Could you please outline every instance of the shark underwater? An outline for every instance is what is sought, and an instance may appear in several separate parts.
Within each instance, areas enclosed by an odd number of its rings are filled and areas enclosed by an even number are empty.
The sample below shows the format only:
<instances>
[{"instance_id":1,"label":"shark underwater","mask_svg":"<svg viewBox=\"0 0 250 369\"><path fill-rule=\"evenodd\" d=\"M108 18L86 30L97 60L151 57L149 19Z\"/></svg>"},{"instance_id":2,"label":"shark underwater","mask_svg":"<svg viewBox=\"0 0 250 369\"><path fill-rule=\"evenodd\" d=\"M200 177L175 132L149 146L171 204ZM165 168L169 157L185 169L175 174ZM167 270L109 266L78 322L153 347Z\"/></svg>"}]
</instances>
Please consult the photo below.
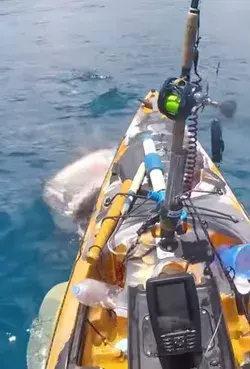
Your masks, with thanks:
<instances>
[{"instance_id":1,"label":"shark underwater","mask_svg":"<svg viewBox=\"0 0 250 369\"><path fill-rule=\"evenodd\" d=\"M77 228L84 229L91 214L107 171L112 161L115 152L115 148L107 148L88 152L80 158L62 169L46 182L43 191L43 199L51 210L54 221L62 230L73 231Z\"/></svg>"}]
</instances>

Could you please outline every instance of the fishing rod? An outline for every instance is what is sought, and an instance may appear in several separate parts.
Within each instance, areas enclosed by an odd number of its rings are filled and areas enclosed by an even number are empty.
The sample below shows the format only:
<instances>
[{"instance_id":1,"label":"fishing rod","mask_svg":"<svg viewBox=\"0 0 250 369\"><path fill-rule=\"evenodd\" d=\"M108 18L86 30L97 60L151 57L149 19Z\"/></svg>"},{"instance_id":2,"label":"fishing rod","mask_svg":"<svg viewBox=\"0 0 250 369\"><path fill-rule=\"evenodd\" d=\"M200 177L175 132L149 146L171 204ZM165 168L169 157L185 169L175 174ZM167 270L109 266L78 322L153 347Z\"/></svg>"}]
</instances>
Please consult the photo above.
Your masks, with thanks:
<instances>
[{"instance_id":1,"label":"fishing rod","mask_svg":"<svg viewBox=\"0 0 250 369\"><path fill-rule=\"evenodd\" d=\"M190 77L190 73L193 65L194 57L194 50L195 44L197 40L197 35L199 27L199 17L200 13L199 6L199 0L192 0L191 5L187 17L186 29L184 39L183 49L182 56L182 64L181 77L186 77L189 81Z\"/></svg>"},{"instance_id":2,"label":"fishing rod","mask_svg":"<svg viewBox=\"0 0 250 369\"><path fill-rule=\"evenodd\" d=\"M164 83L160 91L158 101L158 110L169 119L173 121L172 141L168 174L167 187L164 200L161 204L160 214L161 234L161 247L170 251L174 251L178 246L175 237L176 232L183 232L180 226L180 220L183 215L183 204L181 200L181 194L186 193L189 198L191 195L194 175L196 166L197 146L198 116L198 112L206 106L212 106L217 108L225 117L230 118L234 116L236 109L236 103L231 100L225 101L221 103L214 101L208 96L208 91L203 91L200 84L201 80L197 70L199 53L198 48L200 37L199 33L200 19L199 0L192 0L190 8L188 12L182 53L181 72L180 77L168 78ZM194 67L194 73L199 79L195 81L191 81L191 71ZM187 143L184 148L184 140L187 124Z\"/></svg>"},{"instance_id":3,"label":"fishing rod","mask_svg":"<svg viewBox=\"0 0 250 369\"><path fill-rule=\"evenodd\" d=\"M182 54L181 75L179 79L172 78L167 80L160 91L158 103L159 110L170 119L175 119L173 127L173 134L169 169L168 176L166 196L161 208L161 226L163 238L161 247L170 249L173 248L174 235L182 213L183 207L181 201L177 199L178 195L182 194L183 190L183 181L185 169L186 152L183 147L183 143L186 123L186 119L191 111L187 100L184 107L185 101L181 101L186 86L186 82L190 80L190 75L193 64L195 44L197 40L197 36L199 24L199 0L192 0L190 9L188 13ZM182 114L178 114L179 108L183 108Z\"/></svg>"}]
</instances>

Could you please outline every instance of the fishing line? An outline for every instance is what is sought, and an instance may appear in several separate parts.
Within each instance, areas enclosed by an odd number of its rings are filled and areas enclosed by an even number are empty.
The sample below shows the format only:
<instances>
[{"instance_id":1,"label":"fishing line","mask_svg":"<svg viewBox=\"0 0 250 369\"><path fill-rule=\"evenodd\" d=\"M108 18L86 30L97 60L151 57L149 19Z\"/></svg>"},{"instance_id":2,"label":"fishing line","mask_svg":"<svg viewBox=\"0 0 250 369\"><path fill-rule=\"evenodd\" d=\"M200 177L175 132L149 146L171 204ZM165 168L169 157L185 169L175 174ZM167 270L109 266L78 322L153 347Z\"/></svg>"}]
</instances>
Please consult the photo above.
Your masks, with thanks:
<instances>
[{"instance_id":1,"label":"fishing line","mask_svg":"<svg viewBox=\"0 0 250 369\"><path fill-rule=\"evenodd\" d=\"M226 268L226 271L230 277L230 279L231 277L233 281L235 278L236 273L234 268L231 266L230 266ZM233 274L232 278L230 274L232 272Z\"/></svg>"},{"instance_id":2,"label":"fishing line","mask_svg":"<svg viewBox=\"0 0 250 369\"><path fill-rule=\"evenodd\" d=\"M158 246L155 245L153 246L145 252L143 254L136 256L129 257L128 256L127 261L131 261L140 260L149 255L155 250L156 250L156 247Z\"/></svg>"},{"instance_id":3,"label":"fishing line","mask_svg":"<svg viewBox=\"0 0 250 369\"><path fill-rule=\"evenodd\" d=\"M107 339L94 325L88 318L86 320L87 322L90 326L95 332L96 334L100 336L105 346L106 345L108 344L108 340Z\"/></svg>"},{"instance_id":4,"label":"fishing line","mask_svg":"<svg viewBox=\"0 0 250 369\"><path fill-rule=\"evenodd\" d=\"M184 272L187 273L190 265L191 264L189 260L186 264Z\"/></svg>"},{"instance_id":5,"label":"fishing line","mask_svg":"<svg viewBox=\"0 0 250 369\"><path fill-rule=\"evenodd\" d=\"M245 300L245 295L242 295L241 297L241 301L244 312L245 315L248 321L249 324L250 322L250 316L247 304Z\"/></svg>"},{"instance_id":6,"label":"fishing line","mask_svg":"<svg viewBox=\"0 0 250 369\"><path fill-rule=\"evenodd\" d=\"M89 319L86 319L86 321L98 336L100 336L100 337L102 341L105 346L109 346L113 349L116 349L118 351L120 351L120 354L119 358L124 357L125 352L122 350L117 349L114 345L111 344L108 340L95 326Z\"/></svg>"},{"instance_id":7,"label":"fishing line","mask_svg":"<svg viewBox=\"0 0 250 369\"><path fill-rule=\"evenodd\" d=\"M149 217L157 214L157 210L146 210L142 209L141 211L137 212L137 214L129 216L126 218L125 219L124 223L122 224L126 224L128 223L130 218L135 218L148 216Z\"/></svg>"},{"instance_id":8,"label":"fishing line","mask_svg":"<svg viewBox=\"0 0 250 369\"><path fill-rule=\"evenodd\" d=\"M188 206L196 209L205 211L213 214L202 214L199 212L200 215L208 216L212 216L217 217L218 214L218 216L222 216L225 217L221 219L224 219L229 220L235 223L236 223L240 222L235 217L230 215L226 213L211 209L203 207L201 207L194 205L192 201L192 205L190 205ZM185 199L184 202L187 200L191 200L189 198L187 199Z\"/></svg>"},{"instance_id":9,"label":"fishing line","mask_svg":"<svg viewBox=\"0 0 250 369\"><path fill-rule=\"evenodd\" d=\"M217 334L222 318L223 314L221 310L220 314L217 324L212 337L211 338L211 339L204 354L204 356L207 354Z\"/></svg>"},{"instance_id":10,"label":"fishing line","mask_svg":"<svg viewBox=\"0 0 250 369\"><path fill-rule=\"evenodd\" d=\"M220 68L220 61L219 61L217 66L216 73L216 80L217 80Z\"/></svg>"},{"instance_id":11,"label":"fishing line","mask_svg":"<svg viewBox=\"0 0 250 369\"><path fill-rule=\"evenodd\" d=\"M191 215L193 230L196 236L198 242L199 240L200 242L199 234L198 236L196 225L196 221L194 215L194 213L190 211L190 207L186 204L185 204L189 213L190 217Z\"/></svg>"},{"instance_id":12,"label":"fishing line","mask_svg":"<svg viewBox=\"0 0 250 369\"><path fill-rule=\"evenodd\" d=\"M105 206L107 207L111 205L117 196L123 196L127 198L128 197L134 196L132 197L135 199L147 199L147 197L146 196L134 194L132 195L128 193L124 193L118 192L111 198L108 197L103 201L106 202Z\"/></svg>"},{"instance_id":13,"label":"fishing line","mask_svg":"<svg viewBox=\"0 0 250 369\"><path fill-rule=\"evenodd\" d=\"M188 201L190 202L202 228L205 235L209 243L213 249L213 251L217 258L226 278L229 284L237 299L237 297L242 296L238 291L236 287L232 278L228 272L229 271L225 268L221 258L217 251L217 250L212 241L207 230L204 226L201 219L199 214L196 209L191 199L189 197ZM245 302L241 297L241 302L244 312L246 318L248 322L249 324L250 322L250 315L247 308L245 304Z\"/></svg>"},{"instance_id":14,"label":"fishing line","mask_svg":"<svg viewBox=\"0 0 250 369\"><path fill-rule=\"evenodd\" d=\"M199 10L198 17L198 21L197 34L196 41L194 47L194 58L193 62L194 66L194 72L198 79L198 80L194 82L199 85L202 80L202 78L199 73L198 71L199 53L199 44L201 39L200 32L200 12Z\"/></svg>"},{"instance_id":15,"label":"fishing line","mask_svg":"<svg viewBox=\"0 0 250 369\"><path fill-rule=\"evenodd\" d=\"M203 364L204 359L212 345L213 342L217 334L222 318L223 314L221 310L219 318L214 331L212 336L210 340L206 350L202 357L202 358L199 365L198 365L197 369L200 369L202 364Z\"/></svg>"},{"instance_id":16,"label":"fishing line","mask_svg":"<svg viewBox=\"0 0 250 369\"><path fill-rule=\"evenodd\" d=\"M233 223L237 223L239 222L232 219L227 216L223 216L211 214L199 212L200 215L202 216L211 217L217 219L232 221Z\"/></svg>"},{"instance_id":17,"label":"fishing line","mask_svg":"<svg viewBox=\"0 0 250 369\"><path fill-rule=\"evenodd\" d=\"M214 252L217 256L221 266L225 274L225 269L221 259L218 253L217 252L216 248L213 243L206 228L205 227L199 214L197 210L197 208L193 203L193 202L190 198L186 200L189 201L199 222L202 229L210 245L213 249Z\"/></svg>"},{"instance_id":18,"label":"fishing line","mask_svg":"<svg viewBox=\"0 0 250 369\"><path fill-rule=\"evenodd\" d=\"M133 213L138 209L144 205L150 200L152 199L147 198L143 201L142 202L142 203L138 205L134 208L133 206L131 210L131 211L128 212L128 216L129 216Z\"/></svg>"},{"instance_id":19,"label":"fishing line","mask_svg":"<svg viewBox=\"0 0 250 369\"><path fill-rule=\"evenodd\" d=\"M189 194L194 193L201 193L209 195L221 195L224 193L219 189L215 191L211 191L199 190L191 189L191 190L183 192L183 194L181 195L177 195L176 198L177 200L178 198L182 200L183 199L185 199L189 197Z\"/></svg>"},{"instance_id":20,"label":"fishing line","mask_svg":"<svg viewBox=\"0 0 250 369\"><path fill-rule=\"evenodd\" d=\"M97 261L96 264L96 265L95 269L99 277L102 281L106 282L107 278L106 277L106 273L104 276L101 272L101 268L103 263L103 249L97 246L94 245L91 247L95 246L93 247L98 247L100 250L100 256Z\"/></svg>"},{"instance_id":21,"label":"fishing line","mask_svg":"<svg viewBox=\"0 0 250 369\"><path fill-rule=\"evenodd\" d=\"M132 243L132 244L129 249L128 249L126 254L122 262L123 265L127 260L129 257L133 255L133 253L138 245L139 243L140 236L137 236L135 243Z\"/></svg>"}]
</instances>

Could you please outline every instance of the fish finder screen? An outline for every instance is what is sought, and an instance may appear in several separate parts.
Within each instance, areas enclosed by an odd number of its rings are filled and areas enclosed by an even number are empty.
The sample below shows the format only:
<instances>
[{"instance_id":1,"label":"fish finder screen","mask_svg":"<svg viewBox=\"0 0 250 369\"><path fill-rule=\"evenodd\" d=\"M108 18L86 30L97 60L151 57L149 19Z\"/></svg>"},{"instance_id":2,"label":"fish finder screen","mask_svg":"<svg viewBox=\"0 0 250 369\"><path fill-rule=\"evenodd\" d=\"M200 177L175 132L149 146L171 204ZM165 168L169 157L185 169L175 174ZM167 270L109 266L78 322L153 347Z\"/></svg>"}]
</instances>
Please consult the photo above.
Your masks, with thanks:
<instances>
[{"instance_id":1,"label":"fish finder screen","mask_svg":"<svg viewBox=\"0 0 250 369\"><path fill-rule=\"evenodd\" d=\"M174 283L176 284L158 285L156 291L158 310L159 316L172 317L177 317L189 321L190 319L186 291L184 283Z\"/></svg>"}]
</instances>

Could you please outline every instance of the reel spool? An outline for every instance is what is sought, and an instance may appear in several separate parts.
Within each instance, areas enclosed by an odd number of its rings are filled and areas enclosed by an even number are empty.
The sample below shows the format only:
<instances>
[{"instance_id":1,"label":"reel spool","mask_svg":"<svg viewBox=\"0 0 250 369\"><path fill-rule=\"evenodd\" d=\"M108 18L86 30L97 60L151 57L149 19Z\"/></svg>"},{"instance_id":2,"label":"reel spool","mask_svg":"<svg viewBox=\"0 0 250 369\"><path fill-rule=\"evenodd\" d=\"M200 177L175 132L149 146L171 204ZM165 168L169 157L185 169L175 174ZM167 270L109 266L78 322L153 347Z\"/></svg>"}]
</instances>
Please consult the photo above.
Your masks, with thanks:
<instances>
[{"instance_id":1,"label":"reel spool","mask_svg":"<svg viewBox=\"0 0 250 369\"><path fill-rule=\"evenodd\" d=\"M196 101L193 95L201 89L199 87L185 80L185 78L168 78L164 83L159 93L158 104L158 108L161 113L171 120L185 119L191 114L192 108L196 105Z\"/></svg>"}]
</instances>

